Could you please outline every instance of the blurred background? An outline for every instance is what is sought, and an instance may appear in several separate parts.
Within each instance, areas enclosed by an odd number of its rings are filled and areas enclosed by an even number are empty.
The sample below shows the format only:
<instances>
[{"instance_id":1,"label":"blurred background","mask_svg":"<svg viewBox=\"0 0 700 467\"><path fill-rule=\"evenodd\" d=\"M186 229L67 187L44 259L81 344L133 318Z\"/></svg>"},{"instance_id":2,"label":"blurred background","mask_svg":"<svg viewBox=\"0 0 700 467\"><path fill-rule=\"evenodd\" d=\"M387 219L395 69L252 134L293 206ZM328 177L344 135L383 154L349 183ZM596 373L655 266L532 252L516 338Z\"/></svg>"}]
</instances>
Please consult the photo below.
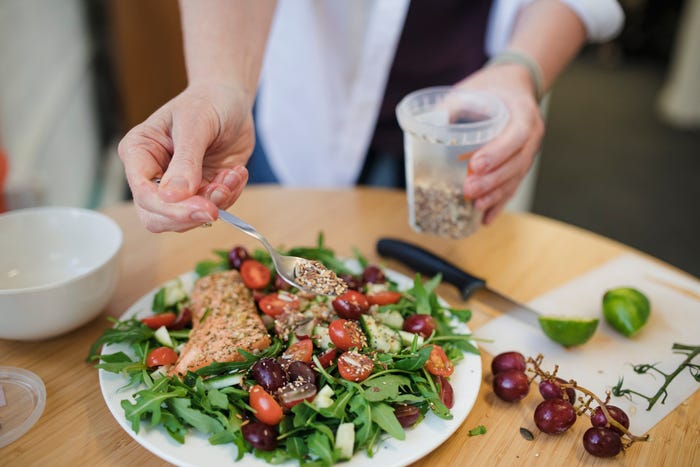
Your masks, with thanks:
<instances>
[{"instance_id":1,"label":"blurred background","mask_svg":"<svg viewBox=\"0 0 700 467\"><path fill-rule=\"evenodd\" d=\"M622 0L627 20L622 34L610 43L587 47L558 80L551 95L547 120L547 129L532 194L525 202L530 211L567 222L612 238L660 258L696 276L700 276L700 93L700 0ZM177 1L169 0L0 0L0 211L35 205L70 205L98 208L129 198L115 146L123 134L186 86Z\"/></svg>"}]
</instances>

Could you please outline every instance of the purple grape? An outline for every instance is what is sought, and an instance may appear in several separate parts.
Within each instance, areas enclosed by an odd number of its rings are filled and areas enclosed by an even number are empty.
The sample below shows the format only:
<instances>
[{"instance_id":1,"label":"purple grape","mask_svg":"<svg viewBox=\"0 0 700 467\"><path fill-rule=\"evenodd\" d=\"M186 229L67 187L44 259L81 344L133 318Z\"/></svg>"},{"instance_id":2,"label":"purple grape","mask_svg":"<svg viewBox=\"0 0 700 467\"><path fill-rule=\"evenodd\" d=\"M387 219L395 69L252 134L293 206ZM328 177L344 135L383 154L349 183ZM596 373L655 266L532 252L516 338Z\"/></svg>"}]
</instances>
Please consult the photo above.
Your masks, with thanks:
<instances>
[{"instance_id":1,"label":"purple grape","mask_svg":"<svg viewBox=\"0 0 700 467\"><path fill-rule=\"evenodd\" d=\"M526 363L525 358L521 353L513 351L502 353L494 357L491 364L492 374L494 375L509 370L517 370L523 372L526 370Z\"/></svg>"},{"instance_id":2,"label":"purple grape","mask_svg":"<svg viewBox=\"0 0 700 467\"><path fill-rule=\"evenodd\" d=\"M286 384L287 378L283 367L275 359L269 358L262 358L255 363L252 367L252 375L256 382L262 386L267 391L271 393L275 391Z\"/></svg>"},{"instance_id":3,"label":"purple grape","mask_svg":"<svg viewBox=\"0 0 700 467\"><path fill-rule=\"evenodd\" d=\"M316 372L312 369L310 365L304 362L300 361L292 361L287 368L287 372L289 376L290 381L294 381L298 379L308 382L312 383L316 386Z\"/></svg>"},{"instance_id":4,"label":"purple grape","mask_svg":"<svg viewBox=\"0 0 700 467\"><path fill-rule=\"evenodd\" d=\"M549 434L559 434L564 432L573 425L577 417L576 412L571 403L562 399L547 399L540 403L535 410L534 415L534 421L538 428L543 432Z\"/></svg>"},{"instance_id":5,"label":"purple grape","mask_svg":"<svg viewBox=\"0 0 700 467\"><path fill-rule=\"evenodd\" d=\"M382 269L377 266L373 265L368 265L363 269L362 279L364 283L368 283L379 284L386 282L386 278Z\"/></svg>"},{"instance_id":6,"label":"purple grape","mask_svg":"<svg viewBox=\"0 0 700 467\"><path fill-rule=\"evenodd\" d=\"M276 428L256 420L252 420L242 426L241 429L244 439L255 448L260 450L267 451L274 450L277 446L277 433Z\"/></svg>"},{"instance_id":7,"label":"purple grape","mask_svg":"<svg viewBox=\"0 0 700 467\"><path fill-rule=\"evenodd\" d=\"M583 444L586 451L595 456L600 457L615 457L622 449L622 445L621 436L616 432L608 428L600 427L591 427L583 434Z\"/></svg>"},{"instance_id":8,"label":"purple grape","mask_svg":"<svg viewBox=\"0 0 700 467\"><path fill-rule=\"evenodd\" d=\"M572 388L562 388L561 384L566 384L566 381L560 378L556 378L556 381L551 379L543 380L539 383L539 389L540 393L544 399L565 399L573 404L576 399L575 390Z\"/></svg>"},{"instance_id":9,"label":"purple grape","mask_svg":"<svg viewBox=\"0 0 700 467\"><path fill-rule=\"evenodd\" d=\"M514 402L522 399L529 393L529 381L527 375L523 372L515 369L511 369L497 374L494 378L493 383L493 388L496 395L501 399L508 402Z\"/></svg>"},{"instance_id":10,"label":"purple grape","mask_svg":"<svg viewBox=\"0 0 700 467\"><path fill-rule=\"evenodd\" d=\"M402 427L406 428L414 426L420 417L420 410L416 406L405 404L399 404L394 407L394 413Z\"/></svg>"},{"instance_id":11,"label":"purple grape","mask_svg":"<svg viewBox=\"0 0 700 467\"><path fill-rule=\"evenodd\" d=\"M250 258L248 251L242 246L235 246L229 251L228 258L229 265L231 269L239 270L242 263L246 260Z\"/></svg>"},{"instance_id":12,"label":"purple grape","mask_svg":"<svg viewBox=\"0 0 700 467\"><path fill-rule=\"evenodd\" d=\"M362 281L360 277L349 274L340 274L339 277L341 279L347 284L348 289L355 290L359 290L362 286Z\"/></svg>"},{"instance_id":13,"label":"purple grape","mask_svg":"<svg viewBox=\"0 0 700 467\"><path fill-rule=\"evenodd\" d=\"M590 417L591 423L593 427L607 427L621 435L624 433L614 426L608 426L609 424L607 419L601 407L596 407L592 412ZM623 410L616 406L610 405L605 405L612 418L627 429L629 428L630 424L629 418Z\"/></svg>"}]
</instances>

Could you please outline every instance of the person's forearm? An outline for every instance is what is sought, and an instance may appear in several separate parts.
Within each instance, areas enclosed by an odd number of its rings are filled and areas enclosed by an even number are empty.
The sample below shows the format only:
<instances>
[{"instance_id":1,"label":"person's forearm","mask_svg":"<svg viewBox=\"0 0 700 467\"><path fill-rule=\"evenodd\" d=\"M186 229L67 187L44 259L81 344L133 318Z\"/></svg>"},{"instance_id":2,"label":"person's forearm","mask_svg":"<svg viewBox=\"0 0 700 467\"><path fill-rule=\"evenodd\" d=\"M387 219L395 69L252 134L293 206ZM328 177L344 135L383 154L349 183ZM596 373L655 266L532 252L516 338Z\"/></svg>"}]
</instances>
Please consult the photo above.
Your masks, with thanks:
<instances>
[{"instance_id":1,"label":"person's forearm","mask_svg":"<svg viewBox=\"0 0 700 467\"><path fill-rule=\"evenodd\" d=\"M214 83L238 87L250 97L252 104L256 91L266 43L276 3L274 0L180 0L185 58L189 85L208 84Z\"/></svg>"},{"instance_id":2,"label":"person's forearm","mask_svg":"<svg viewBox=\"0 0 700 467\"><path fill-rule=\"evenodd\" d=\"M525 53L534 59L539 65L542 71L544 91L549 89L557 77L578 52L586 40L586 31L582 22L573 10L563 3L556 0L537 0L522 8L518 16L509 44L508 48Z\"/></svg>"}]
</instances>

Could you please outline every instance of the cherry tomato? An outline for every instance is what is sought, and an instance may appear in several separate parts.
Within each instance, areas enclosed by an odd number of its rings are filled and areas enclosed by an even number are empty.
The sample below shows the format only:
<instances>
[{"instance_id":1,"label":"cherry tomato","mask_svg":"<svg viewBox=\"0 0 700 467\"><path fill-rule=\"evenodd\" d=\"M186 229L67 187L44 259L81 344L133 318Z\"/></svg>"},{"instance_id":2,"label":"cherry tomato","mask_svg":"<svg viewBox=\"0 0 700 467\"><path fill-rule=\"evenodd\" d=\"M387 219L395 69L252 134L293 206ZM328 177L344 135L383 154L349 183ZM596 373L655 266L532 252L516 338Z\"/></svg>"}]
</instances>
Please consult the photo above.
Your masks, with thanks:
<instances>
[{"instance_id":1,"label":"cherry tomato","mask_svg":"<svg viewBox=\"0 0 700 467\"><path fill-rule=\"evenodd\" d=\"M302 339L289 346L289 348L283 353L282 358L289 361L301 361L309 364L312 360L313 352L313 341L310 339Z\"/></svg>"},{"instance_id":2,"label":"cherry tomato","mask_svg":"<svg viewBox=\"0 0 700 467\"><path fill-rule=\"evenodd\" d=\"M431 315L423 314L416 314L407 317L403 323L403 330L411 333L418 334L427 339L433 332L437 326L435 319Z\"/></svg>"},{"instance_id":3,"label":"cherry tomato","mask_svg":"<svg viewBox=\"0 0 700 467\"><path fill-rule=\"evenodd\" d=\"M284 416L282 409L277 401L259 385L253 385L249 394L249 401L250 405L255 411L255 417L260 421L268 425L278 425Z\"/></svg>"},{"instance_id":4,"label":"cherry tomato","mask_svg":"<svg viewBox=\"0 0 700 467\"><path fill-rule=\"evenodd\" d=\"M331 302L334 309L341 318L358 320L360 316L368 311L370 306L366 296L360 292L353 290L349 290L337 297Z\"/></svg>"},{"instance_id":5,"label":"cherry tomato","mask_svg":"<svg viewBox=\"0 0 700 467\"><path fill-rule=\"evenodd\" d=\"M269 284L271 277L271 272L267 267L258 261L253 259L247 259L241 264L240 271L243 282L249 289L261 289L265 287Z\"/></svg>"},{"instance_id":6,"label":"cherry tomato","mask_svg":"<svg viewBox=\"0 0 700 467\"><path fill-rule=\"evenodd\" d=\"M436 380L438 385L439 391L439 396L441 401L447 408L451 409L454 404L454 391L452 386L446 378L441 376L436 376Z\"/></svg>"},{"instance_id":7,"label":"cherry tomato","mask_svg":"<svg viewBox=\"0 0 700 467\"><path fill-rule=\"evenodd\" d=\"M176 318L175 313L170 312L163 313L140 319L144 324L150 328L155 330L163 326L167 327L171 325L175 322Z\"/></svg>"},{"instance_id":8,"label":"cherry tomato","mask_svg":"<svg viewBox=\"0 0 700 467\"><path fill-rule=\"evenodd\" d=\"M428 359L424 365L428 372L436 376L449 377L454 371L454 366L441 347L437 345L433 345Z\"/></svg>"},{"instance_id":9,"label":"cherry tomato","mask_svg":"<svg viewBox=\"0 0 700 467\"><path fill-rule=\"evenodd\" d=\"M185 307L181 311L174 322L170 325L166 327L170 330L178 330L183 329L187 326L191 324L192 318L192 314L190 308Z\"/></svg>"},{"instance_id":10,"label":"cherry tomato","mask_svg":"<svg viewBox=\"0 0 700 467\"><path fill-rule=\"evenodd\" d=\"M319 362L323 368L327 368L335 362L337 354L337 348L331 348L318 355ZM314 365L314 363L311 364Z\"/></svg>"},{"instance_id":11,"label":"cherry tomato","mask_svg":"<svg viewBox=\"0 0 700 467\"><path fill-rule=\"evenodd\" d=\"M382 306L397 303L402 296L400 292L394 291L381 291L367 295L367 299L371 305L377 305Z\"/></svg>"},{"instance_id":12,"label":"cherry tomato","mask_svg":"<svg viewBox=\"0 0 700 467\"><path fill-rule=\"evenodd\" d=\"M342 353L338 359L338 369L340 376L349 381L360 382L365 380L371 373L373 371L374 365L371 359L367 356L354 351L349 351Z\"/></svg>"},{"instance_id":13,"label":"cherry tomato","mask_svg":"<svg viewBox=\"0 0 700 467\"><path fill-rule=\"evenodd\" d=\"M159 347L155 348L148 353L146 360L146 365L150 368L165 365L169 365L174 363L177 361L178 357L177 353L172 349L168 347Z\"/></svg>"},{"instance_id":14,"label":"cherry tomato","mask_svg":"<svg viewBox=\"0 0 700 467\"><path fill-rule=\"evenodd\" d=\"M360 328L359 324L355 321L343 319L336 319L329 324L328 331L331 342L338 348L344 351L354 348L360 349L366 346L367 342L366 337Z\"/></svg>"},{"instance_id":15,"label":"cherry tomato","mask_svg":"<svg viewBox=\"0 0 700 467\"><path fill-rule=\"evenodd\" d=\"M260 310L268 316L275 317L285 312L291 312L299 310L300 306L299 300L296 296L288 294L271 293L261 298L258 303Z\"/></svg>"}]
</instances>

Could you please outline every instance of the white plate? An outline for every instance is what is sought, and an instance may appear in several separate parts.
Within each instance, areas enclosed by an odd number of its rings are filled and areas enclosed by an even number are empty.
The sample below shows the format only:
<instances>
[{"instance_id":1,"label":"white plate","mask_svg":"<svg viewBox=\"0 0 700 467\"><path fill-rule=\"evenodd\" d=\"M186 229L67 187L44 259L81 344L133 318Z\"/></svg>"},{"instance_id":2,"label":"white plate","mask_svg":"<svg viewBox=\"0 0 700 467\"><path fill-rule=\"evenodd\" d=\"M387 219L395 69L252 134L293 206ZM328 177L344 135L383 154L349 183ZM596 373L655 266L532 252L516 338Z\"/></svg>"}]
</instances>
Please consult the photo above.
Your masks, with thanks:
<instances>
[{"instance_id":1,"label":"white plate","mask_svg":"<svg viewBox=\"0 0 700 467\"><path fill-rule=\"evenodd\" d=\"M358 453L350 460L341 465L351 467L380 466L389 467L407 465L423 457L439 446L457 430L466 418L475 402L482 378L481 359L479 355L465 354L464 359L457 364L451 380L455 396L452 420L443 420L430 412L420 424L413 429L406 430L406 439L402 441L390 438L377 445L375 455L370 459L364 452ZM247 453L239 462L235 462L237 450L234 444L212 446L206 436L192 430L182 445L173 440L161 426L151 427L148 421L142 421L139 433L134 433L123 412L121 401L128 398L133 401L132 396L139 388L121 389L128 381L121 375L99 370L99 380L103 396L110 411L121 427L141 445L156 455L171 463L184 466L212 466L225 465L241 467L263 466L270 467L268 463ZM151 313L150 309L154 295L160 286L142 297L121 316L122 321L133 316L142 317ZM388 269L387 276L398 284L400 289L409 289L413 283L412 279ZM102 352L106 354L122 351L129 352L129 347L122 344L104 346ZM191 283L196 277L193 272L180 276L183 281ZM460 324L460 332L470 332L467 326ZM297 461L282 465L298 465Z\"/></svg>"}]
</instances>

